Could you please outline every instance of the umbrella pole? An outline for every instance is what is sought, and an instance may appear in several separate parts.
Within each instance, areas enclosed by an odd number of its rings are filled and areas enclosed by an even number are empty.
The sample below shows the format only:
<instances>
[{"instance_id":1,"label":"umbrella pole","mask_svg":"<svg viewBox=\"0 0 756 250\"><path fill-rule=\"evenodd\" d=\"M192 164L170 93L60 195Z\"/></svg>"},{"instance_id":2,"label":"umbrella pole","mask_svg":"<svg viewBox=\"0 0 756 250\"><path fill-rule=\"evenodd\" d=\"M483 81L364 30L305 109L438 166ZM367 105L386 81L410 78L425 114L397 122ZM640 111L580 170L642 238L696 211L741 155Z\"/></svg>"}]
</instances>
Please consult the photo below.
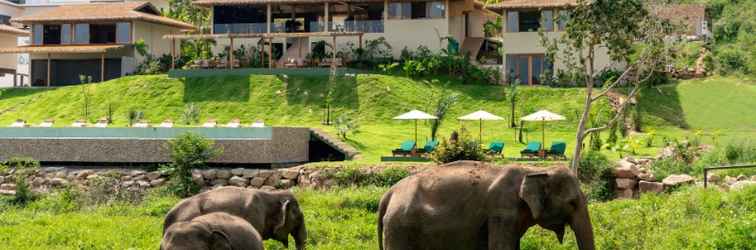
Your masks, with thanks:
<instances>
[{"instance_id":1,"label":"umbrella pole","mask_svg":"<svg viewBox=\"0 0 756 250\"><path fill-rule=\"evenodd\" d=\"M483 143L482 138L482 119L480 119L479 122L479 144L482 144Z\"/></svg>"},{"instance_id":2,"label":"umbrella pole","mask_svg":"<svg viewBox=\"0 0 756 250\"><path fill-rule=\"evenodd\" d=\"M542 145L541 143L542 150L545 150L545 120L546 119L542 120ZM544 156L543 156L545 159L546 155L544 151Z\"/></svg>"},{"instance_id":3,"label":"umbrella pole","mask_svg":"<svg viewBox=\"0 0 756 250\"><path fill-rule=\"evenodd\" d=\"M418 120L415 120L415 142L417 145L417 138L418 124Z\"/></svg>"}]
</instances>

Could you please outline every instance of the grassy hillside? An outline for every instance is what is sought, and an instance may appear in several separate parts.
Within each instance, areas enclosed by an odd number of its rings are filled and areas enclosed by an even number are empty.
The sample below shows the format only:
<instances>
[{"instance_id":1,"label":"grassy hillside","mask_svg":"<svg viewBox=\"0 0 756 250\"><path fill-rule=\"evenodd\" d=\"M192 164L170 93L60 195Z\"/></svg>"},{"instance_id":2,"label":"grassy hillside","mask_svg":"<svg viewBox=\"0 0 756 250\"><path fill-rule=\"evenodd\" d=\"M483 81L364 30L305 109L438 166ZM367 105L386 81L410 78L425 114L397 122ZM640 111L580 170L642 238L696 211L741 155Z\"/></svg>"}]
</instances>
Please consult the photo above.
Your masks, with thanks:
<instances>
[{"instance_id":1,"label":"grassy hillside","mask_svg":"<svg viewBox=\"0 0 756 250\"><path fill-rule=\"evenodd\" d=\"M430 112L434 110L433 104L443 95L458 95L458 102L450 110L440 130L440 135L445 136L464 125L475 138L478 134L478 122L459 122L455 118L481 108L509 119L509 105L505 98L505 86L464 85L441 78L433 80L420 80L403 77L372 74L359 74L355 76L340 77L330 82L327 76L259 75L244 76L232 75L208 77L172 78L164 75L127 77L102 83L51 89L0 89L0 125L6 125L19 118L27 120L34 124L49 118L56 119L56 126L65 126L83 116L85 93L89 95L89 121L106 116L109 107L113 110L115 126L126 126L128 110L143 111L147 120L156 123L170 118L184 126L181 115L188 104L195 104L201 108L201 121L214 117L222 123L238 117L246 123L259 119L275 126L296 126L319 127L335 134L334 127L321 125L328 88L332 90L333 119L344 114L356 119L360 127L358 133L349 137L348 142L362 151L366 161L377 161L381 155L386 155L402 141L413 137L413 123L391 120L395 116L414 108ZM756 86L752 79L712 77L704 80L690 80L648 89L642 93L640 100L645 129L655 128L662 136L681 137L691 136L695 130L702 129L708 134L719 129L724 139L756 136ZM567 116L567 121L548 124L547 143L554 139L562 139L568 142L568 153L574 145L574 128L580 112L583 90L578 88L521 87L516 117L542 109L547 109ZM484 122L484 142L502 138L506 143L505 152L506 156L516 156L523 146L515 141L516 130L508 128L508 121ZM540 124L531 124L526 127L525 139L540 140ZM420 141L424 141L430 135L427 123L421 122ZM610 109L602 102L594 111L606 112ZM658 145L645 149L641 153L652 154Z\"/></svg>"},{"instance_id":2,"label":"grassy hillside","mask_svg":"<svg viewBox=\"0 0 756 250\"><path fill-rule=\"evenodd\" d=\"M723 192L710 189L694 188L664 195L645 195L639 200L621 200L591 204L589 208L594 228L597 249L753 249L756 226L756 187L751 187L741 191ZM9 206L0 201L0 239L4 249L155 249L160 241L163 215L177 202L179 198L155 196L140 204L115 204L85 207L65 196L59 194L46 197L23 208ZM386 187L365 187L360 188L334 189L328 191L296 190L295 193L305 214L309 236L308 249L348 250L355 249L377 249L377 243L375 227L377 204ZM526 233L521 243L522 249L576 249L575 239L568 230L564 244L559 244L553 233L535 226ZM269 240L266 244L267 249L283 249L282 245Z\"/></svg>"},{"instance_id":3,"label":"grassy hillside","mask_svg":"<svg viewBox=\"0 0 756 250\"><path fill-rule=\"evenodd\" d=\"M360 74L353 77L341 77L330 83L327 76L283 76L267 75L200 77L176 79L162 75L154 76L132 76L97 84L49 89L12 89L0 90L0 124L9 124L19 118L37 123L49 118L56 119L56 126L65 126L83 116L85 93L90 96L90 122L107 115L108 105L113 109L115 126L126 126L128 110L141 110L150 122L157 123L165 119L181 122L182 112L189 103L200 106L203 121L209 118L217 118L221 124L233 118L240 118L246 123L259 119L275 126L299 126L322 127L334 133L334 128L321 126L327 89L332 88L333 117L346 114L357 120L360 126L359 133L350 138L350 142L364 152L368 161L377 160L381 154L387 154L403 140L412 137L413 123L390 120L394 116L412 109L418 109L430 112L436 108L432 106L441 95L457 95L459 101L450 110L442 126L440 134L446 136L452 129L458 129L460 125L456 117L481 109L510 118L509 104L505 100L505 88L500 86L464 85L443 79L433 80L416 80L404 77L368 74ZM521 89L517 117L544 108L567 116L569 121L550 124L550 138L569 139L580 108L582 89L559 89L535 87ZM506 150L514 155L522 146L514 143L515 131L507 128L508 122L488 122L485 127L484 142L496 138L505 139L511 147ZM478 132L478 122L467 122L470 132L476 137ZM424 121L420 133L422 142L430 134ZM531 138L540 137L539 132Z\"/></svg>"}]
</instances>

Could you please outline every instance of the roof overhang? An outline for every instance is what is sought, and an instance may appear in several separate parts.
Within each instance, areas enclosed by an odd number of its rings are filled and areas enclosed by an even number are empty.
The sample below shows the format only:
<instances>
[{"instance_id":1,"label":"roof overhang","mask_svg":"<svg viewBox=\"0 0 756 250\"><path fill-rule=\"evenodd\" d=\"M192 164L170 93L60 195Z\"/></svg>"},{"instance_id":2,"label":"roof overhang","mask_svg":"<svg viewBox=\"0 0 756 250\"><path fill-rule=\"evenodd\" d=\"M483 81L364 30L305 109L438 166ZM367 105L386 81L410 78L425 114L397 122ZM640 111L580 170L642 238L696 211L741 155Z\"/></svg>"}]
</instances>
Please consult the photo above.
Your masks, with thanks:
<instances>
[{"instance_id":1,"label":"roof overhang","mask_svg":"<svg viewBox=\"0 0 756 250\"><path fill-rule=\"evenodd\" d=\"M572 7L577 6L578 2L577 0L505 0L498 3L486 5L486 8L489 9L498 11L512 9L528 9L551 8L561 8ZM591 1L586 1L587 3Z\"/></svg>"},{"instance_id":2,"label":"roof overhang","mask_svg":"<svg viewBox=\"0 0 756 250\"><path fill-rule=\"evenodd\" d=\"M30 34L30 32L25 30L14 27L9 25L1 24L0 25L0 34L9 34L21 36L29 36Z\"/></svg>"},{"instance_id":3,"label":"roof overhang","mask_svg":"<svg viewBox=\"0 0 756 250\"><path fill-rule=\"evenodd\" d=\"M179 40L200 39L207 39L212 40L219 39L242 38L288 38L311 37L333 37L356 36L361 36L365 34L362 32L303 32L299 33L236 33L214 34L172 34L164 35L162 39L175 39Z\"/></svg>"},{"instance_id":4,"label":"roof overhang","mask_svg":"<svg viewBox=\"0 0 756 250\"><path fill-rule=\"evenodd\" d=\"M6 48L0 48L0 54L11 54L28 53L32 54L39 53L74 54L87 53L105 53L126 48L132 45L45 45L41 46L22 46Z\"/></svg>"}]
</instances>

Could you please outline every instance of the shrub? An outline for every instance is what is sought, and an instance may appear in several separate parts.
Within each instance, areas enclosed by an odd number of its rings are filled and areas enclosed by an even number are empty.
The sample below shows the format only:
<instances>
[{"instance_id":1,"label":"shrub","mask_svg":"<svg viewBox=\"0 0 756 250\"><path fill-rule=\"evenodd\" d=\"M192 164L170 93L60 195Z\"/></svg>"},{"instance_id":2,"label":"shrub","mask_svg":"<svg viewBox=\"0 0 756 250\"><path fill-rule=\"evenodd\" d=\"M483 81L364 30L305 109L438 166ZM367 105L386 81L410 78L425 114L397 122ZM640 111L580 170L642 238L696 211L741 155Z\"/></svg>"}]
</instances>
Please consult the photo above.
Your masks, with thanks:
<instances>
[{"instance_id":1,"label":"shrub","mask_svg":"<svg viewBox=\"0 0 756 250\"><path fill-rule=\"evenodd\" d=\"M387 168L381 171L373 172L362 171L356 168L345 168L333 174L333 177L338 185L343 186L366 186L370 185L377 186L383 186L385 187L392 186L411 174L407 170L400 168Z\"/></svg>"},{"instance_id":2,"label":"shrub","mask_svg":"<svg viewBox=\"0 0 756 250\"><path fill-rule=\"evenodd\" d=\"M431 156L434 161L440 163L447 163L462 160L474 160L478 161L483 160L485 156L477 140L471 139L468 133L463 128L458 135L455 131L454 131L448 140L442 140L437 148Z\"/></svg>"},{"instance_id":3,"label":"shrub","mask_svg":"<svg viewBox=\"0 0 756 250\"><path fill-rule=\"evenodd\" d=\"M161 170L167 172L170 176L169 189L175 194L182 197L187 197L199 191L199 187L192 181L191 174L191 169L204 168L208 160L222 153L222 150L214 147L214 142L198 134L187 132L170 141L168 144L171 154L172 163L161 167Z\"/></svg>"},{"instance_id":4,"label":"shrub","mask_svg":"<svg viewBox=\"0 0 756 250\"><path fill-rule=\"evenodd\" d=\"M598 151L591 150L584 153L581 157L579 164L580 168L578 172L580 180L586 182L592 182L597 180L606 173L611 171L612 164L609 160L605 155Z\"/></svg>"},{"instance_id":5,"label":"shrub","mask_svg":"<svg viewBox=\"0 0 756 250\"><path fill-rule=\"evenodd\" d=\"M337 130L339 137L346 141L348 134L355 134L359 132L359 124L354 120L350 114L344 114L340 115L335 121L335 126Z\"/></svg>"},{"instance_id":6,"label":"shrub","mask_svg":"<svg viewBox=\"0 0 756 250\"><path fill-rule=\"evenodd\" d=\"M656 179L660 181L672 174L681 174L683 173L688 174L693 172L692 165L679 160L674 158L666 158L651 162L651 169Z\"/></svg>"},{"instance_id":7,"label":"shrub","mask_svg":"<svg viewBox=\"0 0 756 250\"><path fill-rule=\"evenodd\" d=\"M39 162L31 158L13 157L0 165L4 165L10 170L8 170L15 181L16 188L13 203L19 205L23 206L37 198L35 194L32 191L27 181L27 179L37 171L40 166Z\"/></svg>"},{"instance_id":8,"label":"shrub","mask_svg":"<svg viewBox=\"0 0 756 250\"><path fill-rule=\"evenodd\" d=\"M192 103L186 105L182 114L183 122L184 120L185 125L189 125L195 123L199 123L200 119L200 115L201 113L200 108L196 105Z\"/></svg>"}]
</instances>

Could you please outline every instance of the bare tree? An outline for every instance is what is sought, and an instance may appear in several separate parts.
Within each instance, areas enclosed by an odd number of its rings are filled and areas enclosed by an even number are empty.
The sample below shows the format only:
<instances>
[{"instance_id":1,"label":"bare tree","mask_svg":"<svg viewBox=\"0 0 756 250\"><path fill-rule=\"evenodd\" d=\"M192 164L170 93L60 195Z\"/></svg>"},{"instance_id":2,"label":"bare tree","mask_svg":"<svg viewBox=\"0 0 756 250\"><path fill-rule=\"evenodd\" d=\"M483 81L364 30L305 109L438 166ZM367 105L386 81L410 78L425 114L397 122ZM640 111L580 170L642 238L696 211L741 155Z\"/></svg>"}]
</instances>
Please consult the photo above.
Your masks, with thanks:
<instances>
[{"instance_id":1,"label":"bare tree","mask_svg":"<svg viewBox=\"0 0 756 250\"><path fill-rule=\"evenodd\" d=\"M584 140L588 135L607 129L621 118L631 100L636 97L644 84L663 66L669 51L664 39L670 31L670 26L665 22L649 14L652 7L642 0L596 0L592 1L580 0L570 15L559 17L568 19L565 31L559 38L550 39L541 34L541 43L548 50L547 55L552 61L556 58L564 62L567 71L573 72L580 76L577 80L585 83L585 97L583 110L577 127L575 148L571 164L572 170L577 174ZM621 88L629 90L626 99L619 104L613 117L607 122L596 127L587 127L587 123L590 119L592 105L612 91ZM624 70L619 77L605 82L602 89L595 89L597 72L595 68L596 54L606 51L613 61L625 64Z\"/></svg>"}]
</instances>

